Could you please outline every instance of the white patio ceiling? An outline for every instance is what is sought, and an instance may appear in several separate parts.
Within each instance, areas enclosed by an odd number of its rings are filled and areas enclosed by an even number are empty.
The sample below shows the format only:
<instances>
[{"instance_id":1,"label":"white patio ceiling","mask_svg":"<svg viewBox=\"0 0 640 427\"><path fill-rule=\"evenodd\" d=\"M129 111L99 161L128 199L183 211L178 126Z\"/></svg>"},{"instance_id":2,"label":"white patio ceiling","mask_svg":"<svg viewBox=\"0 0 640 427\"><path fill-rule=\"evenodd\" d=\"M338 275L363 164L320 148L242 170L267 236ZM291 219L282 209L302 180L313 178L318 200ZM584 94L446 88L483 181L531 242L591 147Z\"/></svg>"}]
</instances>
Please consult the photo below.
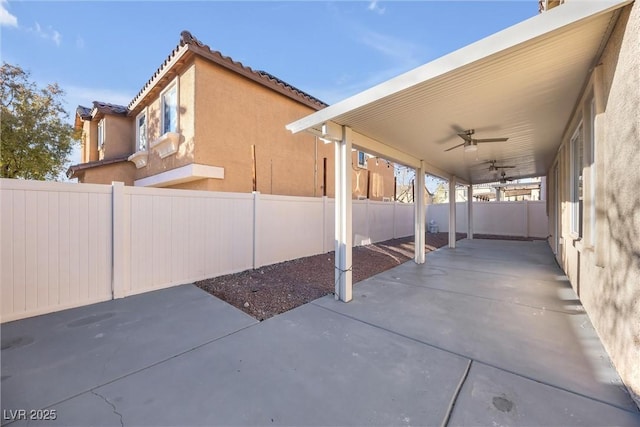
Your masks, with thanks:
<instances>
[{"instance_id":1,"label":"white patio ceiling","mask_svg":"<svg viewBox=\"0 0 640 427\"><path fill-rule=\"evenodd\" d=\"M481 161L495 159L501 164L517 165L515 169L508 170L510 176L526 177L546 174L558 148L575 104L614 24L617 9L632 2L628 0L571 0L561 6L534 17L303 118L286 126L294 133L306 130L319 132L323 123L333 123L351 128L355 133L353 144L367 151L408 164L407 159L425 160L427 171L448 178L453 175L467 182L476 183L495 181L495 177ZM464 141L455 134L466 129L475 129L474 138L509 137L507 142L481 144L475 153L465 152L462 147L448 152L443 151Z\"/></svg>"}]
</instances>

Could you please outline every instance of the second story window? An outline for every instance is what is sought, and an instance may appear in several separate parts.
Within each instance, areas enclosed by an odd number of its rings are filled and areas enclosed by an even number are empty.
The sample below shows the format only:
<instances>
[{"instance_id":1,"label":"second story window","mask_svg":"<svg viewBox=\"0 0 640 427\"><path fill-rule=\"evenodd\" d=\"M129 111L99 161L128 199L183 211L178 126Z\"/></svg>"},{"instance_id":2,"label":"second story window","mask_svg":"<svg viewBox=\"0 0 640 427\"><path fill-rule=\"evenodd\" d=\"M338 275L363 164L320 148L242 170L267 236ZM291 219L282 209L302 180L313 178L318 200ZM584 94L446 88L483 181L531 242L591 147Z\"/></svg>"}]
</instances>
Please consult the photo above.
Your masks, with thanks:
<instances>
[{"instance_id":1,"label":"second story window","mask_svg":"<svg viewBox=\"0 0 640 427\"><path fill-rule=\"evenodd\" d=\"M365 153L361 151L358 151L357 154L357 159L358 167L361 168L367 168L367 157Z\"/></svg>"},{"instance_id":2,"label":"second story window","mask_svg":"<svg viewBox=\"0 0 640 427\"><path fill-rule=\"evenodd\" d=\"M177 82L174 82L162 95L162 133L173 132L177 132L178 126L178 91Z\"/></svg>"},{"instance_id":3,"label":"second story window","mask_svg":"<svg viewBox=\"0 0 640 427\"><path fill-rule=\"evenodd\" d=\"M146 113L144 112L137 116L136 121L136 151L147 151L147 130Z\"/></svg>"},{"instance_id":4,"label":"second story window","mask_svg":"<svg viewBox=\"0 0 640 427\"><path fill-rule=\"evenodd\" d=\"M99 151L104 149L105 136L105 132L104 119L101 119L98 124L97 131L97 143Z\"/></svg>"}]
</instances>

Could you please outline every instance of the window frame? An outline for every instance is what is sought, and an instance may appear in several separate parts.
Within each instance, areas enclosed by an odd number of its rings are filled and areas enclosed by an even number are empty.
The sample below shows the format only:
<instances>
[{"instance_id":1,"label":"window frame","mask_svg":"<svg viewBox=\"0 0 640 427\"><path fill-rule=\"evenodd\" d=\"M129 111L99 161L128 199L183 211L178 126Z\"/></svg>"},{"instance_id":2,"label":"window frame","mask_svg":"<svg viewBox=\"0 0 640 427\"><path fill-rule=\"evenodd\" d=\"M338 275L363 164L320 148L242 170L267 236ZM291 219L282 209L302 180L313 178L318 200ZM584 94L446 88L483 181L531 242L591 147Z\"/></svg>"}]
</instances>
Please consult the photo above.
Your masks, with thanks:
<instances>
[{"instance_id":1,"label":"window frame","mask_svg":"<svg viewBox=\"0 0 640 427\"><path fill-rule=\"evenodd\" d=\"M368 165L367 164L367 155L365 152L358 150L356 155L357 159L357 164L358 168L365 169L367 169ZM362 160L361 162L361 158L362 156Z\"/></svg>"},{"instance_id":2,"label":"window frame","mask_svg":"<svg viewBox=\"0 0 640 427\"><path fill-rule=\"evenodd\" d=\"M570 176L570 231L572 235L577 238L582 238L583 234L583 224L584 183L584 127L582 119L578 124L570 140L569 148Z\"/></svg>"},{"instance_id":3,"label":"window frame","mask_svg":"<svg viewBox=\"0 0 640 427\"><path fill-rule=\"evenodd\" d=\"M97 146L99 151L105 150L104 149L106 132L105 131L105 119L103 118L101 119L100 119L97 125Z\"/></svg>"},{"instance_id":4,"label":"window frame","mask_svg":"<svg viewBox=\"0 0 640 427\"><path fill-rule=\"evenodd\" d=\"M179 113L179 104L180 106L179 98L179 78L175 77L166 87L160 94L160 101L161 131L162 129L161 136L169 132L173 132L177 133L179 129L179 120L180 122ZM165 115L166 100L165 98L168 93L175 89L175 115L176 119L175 122L175 129L167 129L167 125Z\"/></svg>"},{"instance_id":5,"label":"window frame","mask_svg":"<svg viewBox=\"0 0 640 427\"><path fill-rule=\"evenodd\" d=\"M135 133L135 152L141 152L149 150L149 143L148 134L149 136L148 127L148 118L147 109L145 108L136 116L135 123L136 130ZM140 143L140 135L141 137L139 121L144 116L144 135L145 145L144 149L141 148Z\"/></svg>"},{"instance_id":6,"label":"window frame","mask_svg":"<svg viewBox=\"0 0 640 427\"><path fill-rule=\"evenodd\" d=\"M590 165L589 184L590 204L589 208L590 216L590 240L591 246L595 246L597 242L597 216L596 203L597 193L596 189L597 169L596 165L597 157L595 131L596 105L595 96L592 94L589 104L589 116L590 126L589 145Z\"/></svg>"}]
</instances>

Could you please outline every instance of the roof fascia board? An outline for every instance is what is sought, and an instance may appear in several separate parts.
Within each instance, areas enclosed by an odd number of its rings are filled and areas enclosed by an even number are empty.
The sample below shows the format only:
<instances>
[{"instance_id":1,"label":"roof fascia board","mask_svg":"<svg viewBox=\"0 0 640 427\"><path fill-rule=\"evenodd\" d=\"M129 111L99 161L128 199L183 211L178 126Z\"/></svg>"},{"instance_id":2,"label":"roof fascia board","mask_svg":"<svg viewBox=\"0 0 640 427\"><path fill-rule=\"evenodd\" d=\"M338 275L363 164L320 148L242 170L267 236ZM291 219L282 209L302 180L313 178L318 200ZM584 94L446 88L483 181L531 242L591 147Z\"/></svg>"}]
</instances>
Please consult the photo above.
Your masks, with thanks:
<instances>
[{"instance_id":1,"label":"roof fascia board","mask_svg":"<svg viewBox=\"0 0 640 427\"><path fill-rule=\"evenodd\" d=\"M351 142L353 147L359 149L368 153L415 169L416 168L420 167L420 160L389 145L380 142L353 130L351 133L352 140Z\"/></svg>"},{"instance_id":2,"label":"roof fascia board","mask_svg":"<svg viewBox=\"0 0 640 427\"><path fill-rule=\"evenodd\" d=\"M138 94L134 100L128 106L130 112L134 112L151 91L153 91L159 82L173 69L176 64L178 64L189 50L189 45L184 45L179 48L177 53L167 62L142 92Z\"/></svg>"},{"instance_id":3,"label":"roof fascia board","mask_svg":"<svg viewBox=\"0 0 640 427\"><path fill-rule=\"evenodd\" d=\"M297 133L369 104L434 78L479 61L486 60L495 55L503 53L567 26L598 15L610 12L632 2L634 0L595 0L593 1L571 1L551 10L528 19L405 73L319 111L289 124L285 127L293 133Z\"/></svg>"}]
</instances>

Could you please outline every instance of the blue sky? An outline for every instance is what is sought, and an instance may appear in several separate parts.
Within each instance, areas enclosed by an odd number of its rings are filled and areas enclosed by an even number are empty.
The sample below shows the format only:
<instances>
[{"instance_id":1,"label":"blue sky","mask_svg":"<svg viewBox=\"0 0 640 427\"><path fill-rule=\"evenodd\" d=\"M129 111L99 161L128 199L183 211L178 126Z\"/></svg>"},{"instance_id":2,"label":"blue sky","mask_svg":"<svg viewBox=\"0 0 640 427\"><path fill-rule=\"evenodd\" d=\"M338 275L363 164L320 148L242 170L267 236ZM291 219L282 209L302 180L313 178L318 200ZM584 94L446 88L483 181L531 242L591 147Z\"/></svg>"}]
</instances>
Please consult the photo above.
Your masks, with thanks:
<instances>
[{"instance_id":1,"label":"blue sky","mask_svg":"<svg viewBox=\"0 0 640 427\"><path fill-rule=\"evenodd\" d=\"M72 115L78 104L90 106L92 100L128 104L178 43L180 32L185 29L213 49L256 69L264 70L326 102L333 103L533 16L537 15L537 0L487 2L483 1L288 1L284 2L136 1L0 1L0 53L2 60L29 70L38 84L57 82L66 92L66 103Z\"/></svg>"}]
</instances>

